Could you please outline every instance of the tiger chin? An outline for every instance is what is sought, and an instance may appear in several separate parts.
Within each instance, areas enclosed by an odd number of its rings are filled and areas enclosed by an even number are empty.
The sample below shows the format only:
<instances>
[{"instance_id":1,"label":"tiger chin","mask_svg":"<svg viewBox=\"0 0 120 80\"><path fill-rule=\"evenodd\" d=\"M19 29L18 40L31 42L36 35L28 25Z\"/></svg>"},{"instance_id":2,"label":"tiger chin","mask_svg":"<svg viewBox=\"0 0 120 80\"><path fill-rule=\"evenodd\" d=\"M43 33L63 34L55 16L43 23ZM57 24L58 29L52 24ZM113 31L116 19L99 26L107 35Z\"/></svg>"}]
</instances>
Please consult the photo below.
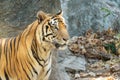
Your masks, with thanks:
<instances>
[{"instance_id":1,"label":"tiger chin","mask_svg":"<svg viewBox=\"0 0 120 80\"><path fill-rule=\"evenodd\" d=\"M64 18L62 16L62 11L54 15L49 14L42 11L39 11L37 14L37 19L34 21L29 25L26 28L22 33L15 37L11 38L1 38L0 41L0 80L48 80L51 73L52 57L51 51L55 48L59 49L65 46L69 38L69 36Z\"/></svg>"}]
</instances>

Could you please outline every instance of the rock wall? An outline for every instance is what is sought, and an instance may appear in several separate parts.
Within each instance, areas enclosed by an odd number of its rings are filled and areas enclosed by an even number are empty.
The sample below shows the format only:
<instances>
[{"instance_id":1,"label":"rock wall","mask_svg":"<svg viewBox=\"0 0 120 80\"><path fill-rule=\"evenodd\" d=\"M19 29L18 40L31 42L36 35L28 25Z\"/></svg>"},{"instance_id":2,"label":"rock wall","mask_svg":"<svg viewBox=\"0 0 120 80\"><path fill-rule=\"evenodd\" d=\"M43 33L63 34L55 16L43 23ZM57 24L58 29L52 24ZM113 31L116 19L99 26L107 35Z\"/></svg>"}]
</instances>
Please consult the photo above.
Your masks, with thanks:
<instances>
[{"instance_id":1,"label":"rock wall","mask_svg":"<svg viewBox=\"0 0 120 80\"><path fill-rule=\"evenodd\" d=\"M67 21L68 25L69 32L71 36L76 36L84 34L84 32L88 29L93 29L95 31L99 29L100 30L107 29L109 27L113 27L111 26L119 28L118 26L120 26L120 17L119 19L120 13L120 0L108 0L110 1L106 0L61 0L61 6L64 13L64 15Z\"/></svg>"},{"instance_id":2,"label":"rock wall","mask_svg":"<svg viewBox=\"0 0 120 80\"><path fill-rule=\"evenodd\" d=\"M26 1L22 0L0 0L0 22L4 23L6 24L4 26L8 25L11 27L15 27L22 28L22 29L27 25L33 21L36 17L36 15L37 11L42 10L46 12L53 13L54 13L58 12L61 8L61 6L63 11L66 19L66 21L68 25L68 29L71 36L76 36L84 34L85 30L89 29L90 28L94 29L94 31L98 30L99 29L101 30L106 29L109 27L113 27L118 28L115 30L120 30L119 26L120 24L120 17L119 19L120 11L120 0L83 0L51 0L53 1L49 0L24 0ZM61 1L61 5L60 7L60 3ZM1 24L0 26L1 28ZM10 36L9 34L8 36Z\"/></svg>"},{"instance_id":3,"label":"rock wall","mask_svg":"<svg viewBox=\"0 0 120 80\"><path fill-rule=\"evenodd\" d=\"M60 7L60 1L58 0L0 0L0 20L1 22L5 22L5 24L11 25L13 27L22 27L22 28L26 26L33 21L36 17L36 13L40 10L42 10L49 13L54 13L58 12L61 8Z\"/></svg>"}]
</instances>

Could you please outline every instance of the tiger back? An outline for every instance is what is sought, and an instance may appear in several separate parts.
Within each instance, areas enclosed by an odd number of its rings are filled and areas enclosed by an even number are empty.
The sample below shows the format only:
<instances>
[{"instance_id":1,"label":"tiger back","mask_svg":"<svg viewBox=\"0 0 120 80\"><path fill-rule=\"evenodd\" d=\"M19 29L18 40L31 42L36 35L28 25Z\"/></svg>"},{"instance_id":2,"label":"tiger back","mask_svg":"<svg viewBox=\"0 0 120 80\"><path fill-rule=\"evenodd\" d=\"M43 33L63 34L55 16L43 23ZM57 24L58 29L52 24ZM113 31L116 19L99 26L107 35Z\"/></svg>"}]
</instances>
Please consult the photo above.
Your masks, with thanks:
<instances>
[{"instance_id":1,"label":"tiger back","mask_svg":"<svg viewBox=\"0 0 120 80\"><path fill-rule=\"evenodd\" d=\"M51 72L51 66L52 56L51 51L55 48L59 49L62 47L66 46L67 41L69 38L69 34L68 34L66 25L63 17L62 16L62 12L56 13L58 14L52 15L48 14L41 11L40 10L37 14L37 20L36 20L27 27L22 33L15 37L11 38L4 38L0 39L0 80L48 80L49 76Z\"/></svg>"}]
</instances>

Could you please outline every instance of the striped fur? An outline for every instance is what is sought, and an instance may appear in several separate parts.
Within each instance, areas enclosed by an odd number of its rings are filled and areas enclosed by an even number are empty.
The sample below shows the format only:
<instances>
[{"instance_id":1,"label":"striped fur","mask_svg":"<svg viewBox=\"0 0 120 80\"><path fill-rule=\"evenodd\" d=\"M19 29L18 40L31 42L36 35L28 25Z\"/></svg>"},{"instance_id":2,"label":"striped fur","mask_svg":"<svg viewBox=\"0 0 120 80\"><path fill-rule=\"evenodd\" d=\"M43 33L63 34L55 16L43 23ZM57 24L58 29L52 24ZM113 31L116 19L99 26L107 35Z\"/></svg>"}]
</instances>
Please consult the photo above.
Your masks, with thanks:
<instances>
[{"instance_id":1,"label":"striped fur","mask_svg":"<svg viewBox=\"0 0 120 80\"><path fill-rule=\"evenodd\" d=\"M51 72L51 56L52 58L51 50L53 50L55 48L59 48L64 46L69 37L64 20L64 19L60 13L57 14L52 16L41 11L39 13L38 11L37 17L38 19L36 20L25 29L22 33L15 37L11 38L4 38L0 39L0 80L48 80L49 76Z\"/></svg>"}]
</instances>

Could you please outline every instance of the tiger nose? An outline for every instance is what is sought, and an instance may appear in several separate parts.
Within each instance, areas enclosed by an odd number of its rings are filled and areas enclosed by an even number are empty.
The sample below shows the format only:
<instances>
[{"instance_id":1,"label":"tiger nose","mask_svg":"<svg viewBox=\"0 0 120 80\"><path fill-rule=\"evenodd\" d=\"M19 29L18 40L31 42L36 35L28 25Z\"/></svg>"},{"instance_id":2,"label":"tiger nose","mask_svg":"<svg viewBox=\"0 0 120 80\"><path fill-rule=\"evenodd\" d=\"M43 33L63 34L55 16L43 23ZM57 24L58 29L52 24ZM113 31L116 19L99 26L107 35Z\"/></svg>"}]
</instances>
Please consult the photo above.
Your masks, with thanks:
<instances>
[{"instance_id":1,"label":"tiger nose","mask_svg":"<svg viewBox=\"0 0 120 80\"><path fill-rule=\"evenodd\" d=\"M64 42L65 41L69 40L67 38L63 38Z\"/></svg>"},{"instance_id":2,"label":"tiger nose","mask_svg":"<svg viewBox=\"0 0 120 80\"><path fill-rule=\"evenodd\" d=\"M63 40L67 46L68 42L69 44L69 38L63 38Z\"/></svg>"},{"instance_id":3,"label":"tiger nose","mask_svg":"<svg viewBox=\"0 0 120 80\"><path fill-rule=\"evenodd\" d=\"M64 41L68 41L68 38L63 38Z\"/></svg>"}]
</instances>

